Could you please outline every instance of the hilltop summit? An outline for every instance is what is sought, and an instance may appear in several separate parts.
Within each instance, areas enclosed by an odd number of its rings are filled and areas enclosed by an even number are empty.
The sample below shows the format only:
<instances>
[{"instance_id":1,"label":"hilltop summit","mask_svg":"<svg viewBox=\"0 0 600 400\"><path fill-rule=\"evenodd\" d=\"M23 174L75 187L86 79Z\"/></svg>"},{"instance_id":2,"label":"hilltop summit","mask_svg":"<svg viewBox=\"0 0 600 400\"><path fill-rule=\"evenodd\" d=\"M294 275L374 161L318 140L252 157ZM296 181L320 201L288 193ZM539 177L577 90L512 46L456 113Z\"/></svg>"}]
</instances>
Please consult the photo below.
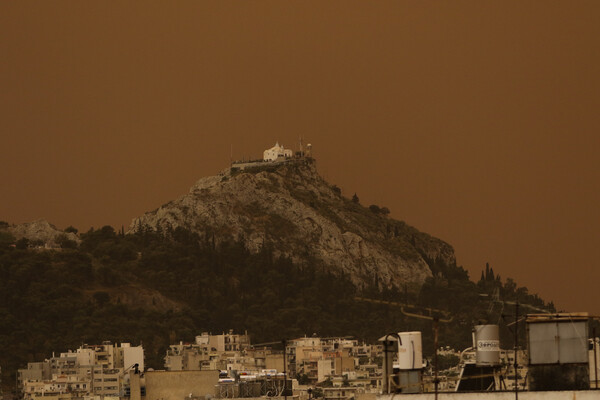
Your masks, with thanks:
<instances>
[{"instance_id":1,"label":"hilltop summit","mask_svg":"<svg viewBox=\"0 0 600 400\"><path fill-rule=\"evenodd\" d=\"M275 162L263 162L236 164L217 175L200 179L187 194L133 220L130 227L130 233L145 228L165 231L179 227L186 228L209 240L220 241L227 238L243 239L250 251L257 252L264 246L270 246L277 254L289 257L296 263L317 262L335 271L348 274L355 283L372 282L374 278L384 287L412 284L420 285L432 274L430 264L436 262L451 265L456 264L452 246L400 221L389 218L387 209L376 206L364 207L355 200L344 197L337 186L328 183L317 173L315 160L309 157L298 157Z\"/></svg>"}]
</instances>

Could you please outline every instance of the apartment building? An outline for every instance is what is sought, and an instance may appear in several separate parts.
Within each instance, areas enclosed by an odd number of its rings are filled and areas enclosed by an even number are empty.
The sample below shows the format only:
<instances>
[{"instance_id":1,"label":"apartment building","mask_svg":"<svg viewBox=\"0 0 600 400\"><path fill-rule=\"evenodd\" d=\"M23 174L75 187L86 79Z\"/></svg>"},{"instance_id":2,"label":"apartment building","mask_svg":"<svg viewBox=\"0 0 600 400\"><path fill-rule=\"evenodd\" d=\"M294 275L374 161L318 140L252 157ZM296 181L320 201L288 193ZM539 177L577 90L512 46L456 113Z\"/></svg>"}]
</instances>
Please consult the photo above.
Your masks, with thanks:
<instances>
[{"instance_id":1,"label":"apartment building","mask_svg":"<svg viewBox=\"0 0 600 400\"><path fill-rule=\"evenodd\" d=\"M215 335L205 332L195 338L195 343L181 343L169 346L165 358L165 369L169 371L179 371L228 369L233 370L256 365L255 360L240 360L241 355L249 349L250 345L250 340L247 332L243 334L236 334L231 330L226 333Z\"/></svg>"},{"instance_id":2,"label":"apartment building","mask_svg":"<svg viewBox=\"0 0 600 400\"><path fill-rule=\"evenodd\" d=\"M128 376L127 371L133 368L144 371L144 354L142 346L132 346L128 343L123 343L119 346L108 342L104 342L100 345L84 345L75 351L68 351L41 362L28 363L27 368L18 370L17 381L25 399L29 400L43 397L44 400L81 399L93 396L101 396L105 398L119 397L128 383Z\"/></svg>"}]
</instances>

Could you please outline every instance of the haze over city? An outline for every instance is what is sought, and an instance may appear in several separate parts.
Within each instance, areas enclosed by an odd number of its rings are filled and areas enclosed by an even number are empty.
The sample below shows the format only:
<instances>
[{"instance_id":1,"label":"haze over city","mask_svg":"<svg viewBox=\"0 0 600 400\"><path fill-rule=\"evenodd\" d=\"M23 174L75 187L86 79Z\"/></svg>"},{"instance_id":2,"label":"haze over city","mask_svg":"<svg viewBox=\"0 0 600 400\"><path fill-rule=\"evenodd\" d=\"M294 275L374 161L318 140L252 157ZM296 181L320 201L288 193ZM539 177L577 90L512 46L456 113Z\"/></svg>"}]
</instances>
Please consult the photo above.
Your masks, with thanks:
<instances>
[{"instance_id":1,"label":"haze over city","mask_svg":"<svg viewBox=\"0 0 600 400\"><path fill-rule=\"evenodd\" d=\"M232 159L257 158L277 141L294 150L300 136L312 144L319 172L350 198L355 192L363 205L388 206L392 216L452 244L458 259L476 281L487 261L504 278L510 277L562 310L600 312L597 284L600 276L596 254L600 216L600 162L597 154L600 100L599 2L494 2L458 1L445 3L423 2L243 2L237 3L179 2L176 8L167 3L81 3L5 2L0 5L0 97L2 137L0 219L15 224L43 218L63 229L71 224L82 231L107 225L127 228L132 219L185 193L196 180L226 168Z\"/></svg>"}]
</instances>

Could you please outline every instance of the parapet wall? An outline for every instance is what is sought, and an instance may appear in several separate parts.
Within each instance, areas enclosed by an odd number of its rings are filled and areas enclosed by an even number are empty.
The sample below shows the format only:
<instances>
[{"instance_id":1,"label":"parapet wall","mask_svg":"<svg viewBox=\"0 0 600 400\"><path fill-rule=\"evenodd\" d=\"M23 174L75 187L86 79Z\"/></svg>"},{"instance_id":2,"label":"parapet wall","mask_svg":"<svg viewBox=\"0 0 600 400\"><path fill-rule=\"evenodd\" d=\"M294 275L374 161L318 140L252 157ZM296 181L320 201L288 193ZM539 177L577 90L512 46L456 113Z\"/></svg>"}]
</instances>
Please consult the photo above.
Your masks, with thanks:
<instances>
[{"instance_id":1,"label":"parapet wall","mask_svg":"<svg viewBox=\"0 0 600 400\"><path fill-rule=\"evenodd\" d=\"M218 382L219 371L148 371L144 374L146 391L145 400L181 400L192 395L192 397L214 397L215 391L215 386Z\"/></svg>"},{"instance_id":2,"label":"parapet wall","mask_svg":"<svg viewBox=\"0 0 600 400\"><path fill-rule=\"evenodd\" d=\"M600 399L600 391L592 390L584 391L549 391L527 392L519 392L518 395L519 400L596 400ZM515 392L487 392L465 393L438 393L438 400L515 400ZM435 393L425 393L423 394L398 394L382 395L376 396L376 400L400 400L405 398L408 400L435 400ZM356 400L373 400L372 397L364 396L360 394L356 396Z\"/></svg>"},{"instance_id":3,"label":"parapet wall","mask_svg":"<svg viewBox=\"0 0 600 400\"><path fill-rule=\"evenodd\" d=\"M276 167L281 165L290 164L296 164L309 163L315 161L311 158L307 157L301 157L299 158L290 158L280 159L273 161L264 161L260 160L243 162L244 161L236 161L231 164L231 170L259 169L263 168Z\"/></svg>"}]
</instances>

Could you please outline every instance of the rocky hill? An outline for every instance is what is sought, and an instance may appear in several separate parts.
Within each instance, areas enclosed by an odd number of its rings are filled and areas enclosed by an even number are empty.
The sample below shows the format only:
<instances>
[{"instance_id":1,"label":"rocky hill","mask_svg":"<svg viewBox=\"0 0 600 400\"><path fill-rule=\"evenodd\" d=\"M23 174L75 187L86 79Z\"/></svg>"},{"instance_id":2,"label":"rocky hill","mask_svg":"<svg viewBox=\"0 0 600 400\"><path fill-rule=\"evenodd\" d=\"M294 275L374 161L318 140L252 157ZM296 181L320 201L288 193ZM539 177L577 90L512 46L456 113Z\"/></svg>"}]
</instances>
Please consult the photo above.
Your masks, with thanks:
<instances>
[{"instance_id":1,"label":"rocky hill","mask_svg":"<svg viewBox=\"0 0 600 400\"><path fill-rule=\"evenodd\" d=\"M0 225L0 231L7 232L12 235L18 240L26 240L29 246L34 247L40 247L53 248L60 247L64 241L71 241L78 245L81 241L78 236L73 232L61 231L44 219L40 219L32 222L11 225L4 223Z\"/></svg>"},{"instance_id":2,"label":"rocky hill","mask_svg":"<svg viewBox=\"0 0 600 400\"><path fill-rule=\"evenodd\" d=\"M207 240L243 239L250 251L257 252L264 246L270 246L276 253L289 257L297 264L315 261L336 271L345 273L357 284L376 280L384 287L394 286L401 287L408 283L420 286L432 272L431 263L455 265L454 249L446 243L388 216L389 210L377 206L363 207L357 200L344 197L339 188L326 182L318 173L314 159L305 158L279 163L263 163L225 170L218 175L201 179L190 189L189 193L133 220L130 227L131 233L144 229L165 230L181 227L191 230Z\"/></svg>"}]
</instances>

